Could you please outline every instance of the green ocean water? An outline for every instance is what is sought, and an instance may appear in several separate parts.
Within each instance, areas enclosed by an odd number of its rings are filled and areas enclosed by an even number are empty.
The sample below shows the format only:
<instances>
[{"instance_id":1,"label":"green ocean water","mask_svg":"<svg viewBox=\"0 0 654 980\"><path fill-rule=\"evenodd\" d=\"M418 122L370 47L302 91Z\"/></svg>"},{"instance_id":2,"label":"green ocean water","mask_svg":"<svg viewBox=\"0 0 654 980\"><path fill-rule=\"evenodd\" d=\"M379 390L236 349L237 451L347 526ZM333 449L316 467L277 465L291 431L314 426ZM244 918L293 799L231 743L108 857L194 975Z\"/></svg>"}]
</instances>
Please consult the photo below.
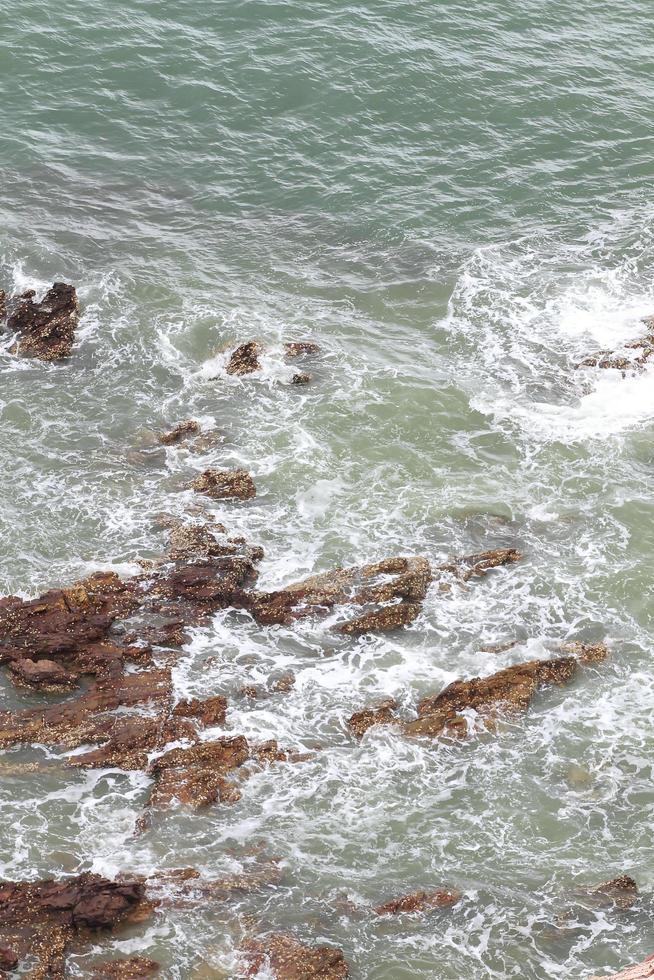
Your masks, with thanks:
<instances>
[{"instance_id":1,"label":"green ocean water","mask_svg":"<svg viewBox=\"0 0 654 980\"><path fill-rule=\"evenodd\" d=\"M245 466L258 484L255 501L208 505L219 521L265 548L260 585L270 589L316 571L397 554L425 555L433 562L499 545L522 549L524 562L445 596L432 589L419 619L407 631L356 640L334 637L331 618L266 629L228 611L194 634L173 671L179 696L223 694L229 698L228 731L301 749L322 746L313 762L255 773L235 806L165 813L134 837L151 781L142 773L66 771L60 750L10 750L0 764L36 760L39 772L3 776L0 876L18 880L91 870L111 875L192 866L215 878L253 869L261 859L279 857L284 875L278 888L216 904L167 909L143 925L70 957L70 976L84 976L92 954L154 956L170 979L244 976L237 951L245 936L288 929L303 941L338 944L359 980L584 979L638 961L653 951L652 736L654 380L651 372L574 371L583 355L639 337L641 317L654 313L654 210L652 203L654 32L651 3L547 0L312 2L17 0L0 8L0 287L12 293L62 280L76 284L84 312L73 356L63 365L24 361L0 346L0 593L32 596L104 567L127 575L164 551L167 537L152 522L159 511L183 515L198 501L183 486L206 466ZM553 653L563 640L608 640L611 661L584 669L571 687L542 694L530 713L497 736L454 746L408 742L381 728L354 745L343 719L381 696L394 695L408 717L419 698L445 684ZM422 918L377 919L354 909L439 884L465 893L457 907ZM590 907L571 892L624 872L637 878L643 898L629 911ZM153 433L191 416L223 436L202 454L153 448ZM291 386L280 344L309 338L324 348L309 386ZM261 376L226 376L221 349L254 338L270 350ZM250 703L237 693L284 669L297 674L293 693ZM40 703L2 678L1 692L8 708ZM515 640L519 645L495 654L481 648Z\"/></svg>"}]
</instances>

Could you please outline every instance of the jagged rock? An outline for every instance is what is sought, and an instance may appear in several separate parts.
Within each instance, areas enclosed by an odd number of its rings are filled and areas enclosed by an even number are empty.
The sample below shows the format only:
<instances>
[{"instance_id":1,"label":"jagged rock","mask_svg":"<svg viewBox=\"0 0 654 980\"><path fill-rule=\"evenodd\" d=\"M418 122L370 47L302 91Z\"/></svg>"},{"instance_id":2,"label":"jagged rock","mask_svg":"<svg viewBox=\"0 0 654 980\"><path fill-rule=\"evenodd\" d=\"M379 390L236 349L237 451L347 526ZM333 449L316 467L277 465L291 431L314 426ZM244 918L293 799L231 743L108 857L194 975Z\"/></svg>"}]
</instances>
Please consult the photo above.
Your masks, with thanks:
<instances>
[{"instance_id":1,"label":"jagged rock","mask_svg":"<svg viewBox=\"0 0 654 980\"><path fill-rule=\"evenodd\" d=\"M271 936L262 940L251 940L243 945L243 953L248 965L247 976L255 976L265 966L276 980L342 980L350 975L342 950L328 946L309 946L301 944L292 936L280 934Z\"/></svg>"},{"instance_id":2,"label":"jagged rock","mask_svg":"<svg viewBox=\"0 0 654 980\"><path fill-rule=\"evenodd\" d=\"M204 742L186 749L173 749L154 761L151 767L151 772L155 779L155 785L151 797L151 805L160 807L168 805L175 801L188 805L200 807L212 804L219 798L222 802L235 802L240 794L226 778L227 774L244 764L251 757L247 740L242 736L222 738L211 742Z\"/></svg>"},{"instance_id":3,"label":"jagged rock","mask_svg":"<svg viewBox=\"0 0 654 980\"><path fill-rule=\"evenodd\" d=\"M194 420L186 420L179 423L171 430L163 434L158 437L160 443L167 446L174 445L189 437L200 433L201 429L200 424Z\"/></svg>"},{"instance_id":4,"label":"jagged rock","mask_svg":"<svg viewBox=\"0 0 654 980\"><path fill-rule=\"evenodd\" d=\"M262 368L259 359L262 352L262 347L257 341L250 341L236 348L233 352L228 362L226 369L227 374L240 376L256 372Z\"/></svg>"},{"instance_id":5,"label":"jagged rock","mask_svg":"<svg viewBox=\"0 0 654 980\"><path fill-rule=\"evenodd\" d=\"M609 975L606 974L601 976L597 975L589 978L589 980L647 980L654 977L654 953L646 958L643 962L637 965L629 967L617 973Z\"/></svg>"},{"instance_id":6,"label":"jagged rock","mask_svg":"<svg viewBox=\"0 0 654 980\"><path fill-rule=\"evenodd\" d=\"M348 720L347 724L349 729L356 737L361 738L368 729L376 725L384 725L397 723L397 719L394 713L398 706L398 702L392 698L387 698L376 706L354 713Z\"/></svg>"},{"instance_id":7,"label":"jagged rock","mask_svg":"<svg viewBox=\"0 0 654 980\"><path fill-rule=\"evenodd\" d=\"M409 913L410 914L420 913L437 908L449 907L457 903L462 898L461 893L455 890L441 888L429 891L421 890L401 896L374 908L373 911L379 916Z\"/></svg>"},{"instance_id":8,"label":"jagged rock","mask_svg":"<svg viewBox=\"0 0 654 980\"><path fill-rule=\"evenodd\" d=\"M6 324L8 331L19 334L16 351L19 355L35 357L45 361L52 361L69 356L71 352L79 319L79 304L74 286L63 283L55 283L48 291L41 302L34 302L35 291L31 290L11 302Z\"/></svg>"},{"instance_id":9,"label":"jagged rock","mask_svg":"<svg viewBox=\"0 0 654 980\"><path fill-rule=\"evenodd\" d=\"M86 873L72 878L31 882L0 882L0 936L11 935L12 949L16 957L35 956L39 966L29 975L35 978L65 978L65 951L72 938L83 939L100 930L110 930L137 915L147 914L149 910L142 879L113 881L98 875Z\"/></svg>"},{"instance_id":10,"label":"jagged rock","mask_svg":"<svg viewBox=\"0 0 654 980\"><path fill-rule=\"evenodd\" d=\"M418 719L403 724L402 730L409 735L441 736L465 736L468 732L468 723L462 712L472 708L481 715L486 726L492 729L499 716L526 712L538 689L549 684L563 685L568 683L577 671L577 661L572 657L549 660L533 661L511 666L488 677L454 682L437 695L432 695L421 700L417 706Z\"/></svg>"},{"instance_id":11,"label":"jagged rock","mask_svg":"<svg viewBox=\"0 0 654 980\"><path fill-rule=\"evenodd\" d=\"M319 345L314 342L288 342L284 344L285 358L292 359L308 355L314 355L320 353L321 349Z\"/></svg>"},{"instance_id":12,"label":"jagged rock","mask_svg":"<svg viewBox=\"0 0 654 980\"><path fill-rule=\"evenodd\" d=\"M67 671L60 665L53 661L45 659L36 661L28 658L23 658L9 662L9 668L14 676L14 682L19 686L38 689L50 692L63 691L78 686L78 675L73 672Z\"/></svg>"},{"instance_id":13,"label":"jagged rock","mask_svg":"<svg viewBox=\"0 0 654 980\"><path fill-rule=\"evenodd\" d=\"M613 879L594 886L581 889L575 888L573 894L590 900L595 907L613 907L623 909L629 909L638 901L639 893L636 881L629 875L623 874Z\"/></svg>"},{"instance_id":14,"label":"jagged rock","mask_svg":"<svg viewBox=\"0 0 654 980\"><path fill-rule=\"evenodd\" d=\"M575 657L531 661L511 666L488 677L455 681L439 693L422 699L417 706L418 717L412 721L403 721L394 714L395 703L389 700L376 708L357 712L348 720L348 727L359 738L371 727L378 724L392 725L407 736L450 737L466 737L469 731L468 721L464 712L471 710L477 712L485 728L494 731L500 718L526 712L538 690L546 685L565 685L574 677L578 668L578 661Z\"/></svg>"},{"instance_id":15,"label":"jagged rock","mask_svg":"<svg viewBox=\"0 0 654 980\"><path fill-rule=\"evenodd\" d=\"M153 975L159 971L160 966L156 961L142 957L136 956L125 959L119 959L100 962L92 967L91 980L139 980Z\"/></svg>"},{"instance_id":16,"label":"jagged rock","mask_svg":"<svg viewBox=\"0 0 654 980\"><path fill-rule=\"evenodd\" d=\"M172 712L174 716L199 719L204 726L222 725L226 722L227 700L222 696L216 696L206 700L195 699L178 702Z\"/></svg>"},{"instance_id":17,"label":"jagged rock","mask_svg":"<svg viewBox=\"0 0 654 980\"><path fill-rule=\"evenodd\" d=\"M246 500L256 496L256 489L252 478L248 472L244 470L221 471L214 469L207 469L189 484L191 489L215 499L236 498Z\"/></svg>"},{"instance_id":18,"label":"jagged rock","mask_svg":"<svg viewBox=\"0 0 654 980\"><path fill-rule=\"evenodd\" d=\"M437 570L451 573L463 581L468 581L471 577L483 577L490 569L509 564L513 564L521 560L523 556L517 549L509 548L495 549L454 559L439 566Z\"/></svg>"},{"instance_id":19,"label":"jagged rock","mask_svg":"<svg viewBox=\"0 0 654 980\"><path fill-rule=\"evenodd\" d=\"M572 641L561 645L561 651L573 656L582 663L592 663L603 662L608 657L609 651L605 643L591 644L586 644L579 641Z\"/></svg>"},{"instance_id":20,"label":"jagged rock","mask_svg":"<svg viewBox=\"0 0 654 980\"><path fill-rule=\"evenodd\" d=\"M377 563L344 569L340 568L313 576L274 592L253 594L248 606L254 617L262 624L289 623L300 617L327 610L338 604L379 604L399 598L408 600L421 601L425 596L432 577L430 565L426 559L398 557L386 559ZM388 576L392 576L391 581L387 581Z\"/></svg>"},{"instance_id":21,"label":"jagged rock","mask_svg":"<svg viewBox=\"0 0 654 980\"><path fill-rule=\"evenodd\" d=\"M409 625L418 617L422 609L422 604L414 602L402 602L386 606L346 622L338 627L338 632L349 635L358 635L374 631L389 631Z\"/></svg>"}]
</instances>

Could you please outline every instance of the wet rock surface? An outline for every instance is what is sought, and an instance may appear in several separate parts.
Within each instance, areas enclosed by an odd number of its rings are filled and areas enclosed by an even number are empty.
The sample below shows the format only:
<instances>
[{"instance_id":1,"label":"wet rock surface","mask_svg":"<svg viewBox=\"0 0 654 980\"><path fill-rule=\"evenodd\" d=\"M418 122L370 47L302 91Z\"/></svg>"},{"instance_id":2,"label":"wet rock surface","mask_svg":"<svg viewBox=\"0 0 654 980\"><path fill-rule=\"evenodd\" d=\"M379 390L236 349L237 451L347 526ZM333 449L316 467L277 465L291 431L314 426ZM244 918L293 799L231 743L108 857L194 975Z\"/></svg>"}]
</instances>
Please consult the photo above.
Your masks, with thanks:
<instances>
[{"instance_id":1,"label":"wet rock surface","mask_svg":"<svg viewBox=\"0 0 654 980\"><path fill-rule=\"evenodd\" d=\"M257 341L249 341L236 348L230 356L226 369L227 374L240 376L252 373L261 370L261 364L259 358L262 353L262 347Z\"/></svg>"},{"instance_id":2,"label":"wet rock surface","mask_svg":"<svg viewBox=\"0 0 654 980\"><path fill-rule=\"evenodd\" d=\"M596 367L602 369L612 369L621 371L624 377L625 372L642 370L654 353L654 315L641 319L647 331L643 336L623 345L621 351L603 350L588 356L574 366L578 369L589 367ZM638 352L631 355L631 351Z\"/></svg>"},{"instance_id":3,"label":"wet rock surface","mask_svg":"<svg viewBox=\"0 0 654 980\"><path fill-rule=\"evenodd\" d=\"M444 736L459 738L469 735L469 712L473 710L484 728L492 732L501 719L526 713L539 689L552 685L561 686L568 684L578 672L579 659L572 657L531 661L511 666L487 677L455 681L439 693L425 697L417 705L417 719L410 721L401 720L394 712L394 702L388 701L377 707L356 712L347 722L349 729L357 738L375 725L391 725L407 736L439 737Z\"/></svg>"},{"instance_id":4,"label":"wet rock surface","mask_svg":"<svg viewBox=\"0 0 654 980\"><path fill-rule=\"evenodd\" d=\"M434 909L450 907L457 903L462 898L461 893L455 890L441 888L432 890L419 890L396 898L374 908L375 914L380 916L404 914L413 914L424 913Z\"/></svg>"},{"instance_id":5,"label":"wet rock surface","mask_svg":"<svg viewBox=\"0 0 654 980\"><path fill-rule=\"evenodd\" d=\"M98 931L109 931L136 915L148 914L144 883L140 880L113 881L94 874L83 874L75 878L29 882L0 882L0 938L11 937L10 951L19 961L28 956L36 957L39 965L32 976L62 978L66 976L65 957L67 947L73 939L89 938Z\"/></svg>"},{"instance_id":6,"label":"wet rock surface","mask_svg":"<svg viewBox=\"0 0 654 980\"><path fill-rule=\"evenodd\" d=\"M598 975L589 978L589 980L645 980L654 977L654 953L639 964L625 968L618 973Z\"/></svg>"},{"instance_id":7,"label":"wet rock surface","mask_svg":"<svg viewBox=\"0 0 654 980\"><path fill-rule=\"evenodd\" d=\"M200 424L194 420L186 420L179 423L170 430L162 434L158 437L159 441L162 445L169 446L175 445L200 433L201 429Z\"/></svg>"},{"instance_id":8,"label":"wet rock surface","mask_svg":"<svg viewBox=\"0 0 654 980\"><path fill-rule=\"evenodd\" d=\"M301 943L290 935L273 935L266 939L250 941L243 946L243 953L248 965L246 976L254 976L263 968L267 968L272 976L278 980L337 980L342 980L350 975L342 950L328 946L309 946Z\"/></svg>"},{"instance_id":9,"label":"wet rock surface","mask_svg":"<svg viewBox=\"0 0 654 980\"><path fill-rule=\"evenodd\" d=\"M160 966L155 960L136 956L131 958L110 960L99 962L91 968L90 980L138 980L152 976L159 972Z\"/></svg>"},{"instance_id":10,"label":"wet rock surface","mask_svg":"<svg viewBox=\"0 0 654 980\"><path fill-rule=\"evenodd\" d=\"M54 361L71 355L80 313L76 290L71 284L54 283L39 303L35 301L35 291L31 290L6 302L5 294L0 302L0 318L6 315L6 330L19 336L15 350L20 356L33 357L46 361Z\"/></svg>"},{"instance_id":11,"label":"wet rock surface","mask_svg":"<svg viewBox=\"0 0 654 980\"><path fill-rule=\"evenodd\" d=\"M190 488L198 492L215 499L225 499L232 498L244 500L250 499L256 496L256 487L250 474L244 470L227 470L207 469L190 483Z\"/></svg>"}]
</instances>

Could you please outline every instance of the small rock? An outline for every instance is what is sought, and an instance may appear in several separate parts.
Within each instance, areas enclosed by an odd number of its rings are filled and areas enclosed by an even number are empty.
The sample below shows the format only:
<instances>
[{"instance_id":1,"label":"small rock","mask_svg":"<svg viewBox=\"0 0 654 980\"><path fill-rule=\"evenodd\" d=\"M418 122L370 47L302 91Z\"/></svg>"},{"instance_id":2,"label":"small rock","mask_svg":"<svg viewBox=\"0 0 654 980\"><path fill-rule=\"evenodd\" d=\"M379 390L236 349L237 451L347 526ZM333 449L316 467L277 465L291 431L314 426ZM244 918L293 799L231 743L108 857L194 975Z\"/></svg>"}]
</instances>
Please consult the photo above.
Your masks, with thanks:
<instances>
[{"instance_id":1,"label":"small rock","mask_svg":"<svg viewBox=\"0 0 654 980\"><path fill-rule=\"evenodd\" d=\"M187 420L177 424L173 429L163 434L158 437L160 443L167 446L176 444L185 439L200 432L200 426L198 422L194 420Z\"/></svg>"},{"instance_id":2,"label":"small rock","mask_svg":"<svg viewBox=\"0 0 654 980\"><path fill-rule=\"evenodd\" d=\"M407 913L411 914L420 913L437 908L449 907L457 903L462 897L459 891L441 888L433 891L420 890L402 896L374 908L374 913L380 916Z\"/></svg>"},{"instance_id":3,"label":"small rock","mask_svg":"<svg viewBox=\"0 0 654 980\"><path fill-rule=\"evenodd\" d=\"M262 352L262 347L257 341L250 341L240 346L233 351L226 368L227 374L240 376L256 372L262 368L259 359Z\"/></svg>"},{"instance_id":4,"label":"small rock","mask_svg":"<svg viewBox=\"0 0 654 980\"><path fill-rule=\"evenodd\" d=\"M256 494L256 489L252 478L248 472L244 470L221 471L214 469L207 469L190 484L191 488L210 497L217 499L235 498L244 500L253 498Z\"/></svg>"},{"instance_id":5,"label":"small rock","mask_svg":"<svg viewBox=\"0 0 654 980\"><path fill-rule=\"evenodd\" d=\"M244 944L243 952L249 965L246 976L255 977L263 967L267 967L275 980L343 980L350 975L342 950L328 946L310 946L301 944L294 937L287 935L274 935L262 940L252 940Z\"/></svg>"}]
</instances>

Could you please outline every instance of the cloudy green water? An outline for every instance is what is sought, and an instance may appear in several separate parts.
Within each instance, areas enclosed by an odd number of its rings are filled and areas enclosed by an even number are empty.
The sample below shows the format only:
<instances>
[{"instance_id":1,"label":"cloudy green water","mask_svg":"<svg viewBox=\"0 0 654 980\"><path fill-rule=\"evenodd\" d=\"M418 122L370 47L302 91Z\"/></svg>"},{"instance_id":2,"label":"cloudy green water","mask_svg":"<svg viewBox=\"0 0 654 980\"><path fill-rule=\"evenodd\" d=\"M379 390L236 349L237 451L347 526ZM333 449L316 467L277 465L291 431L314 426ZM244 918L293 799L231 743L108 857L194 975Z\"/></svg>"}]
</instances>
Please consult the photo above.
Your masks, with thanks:
<instances>
[{"instance_id":1,"label":"cloudy green water","mask_svg":"<svg viewBox=\"0 0 654 980\"><path fill-rule=\"evenodd\" d=\"M285 875L279 888L231 903L169 912L97 949L145 952L161 961L165 978L242 976L235 952L244 935L280 929L343 947L354 977L381 980L492 978L582 978L640 959L654 948L650 894L654 888L652 733L654 378L572 370L582 354L638 335L640 317L654 311L654 215L651 203L654 28L647 0L431 2L311 2L20 0L1 9L0 288L42 288L57 278L77 284L84 310L78 345L66 365L28 364L0 351L1 589L29 596L103 566L127 573L166 545L151 516L161 509L180 514L193 502L183 483L206 465L245 465L257 481L256 501L210 508L230 527L265 547L261 583L268 588L317 570L400 552L442 558L503 544L523 549L524 563L447 596L431 594L420 619L404 633L358 640L333 639L329 620L267 630L227 613L197 632L174 671L178 692L229 696L228 731L299 747L323 746L315 761L253 775L237 805L192 815L172 811L133 837L149 788L145 775L115 772L68 773L46 749L9 752L4 761L37 760L41 772L3 777L2 875L18 879L91 869L109 874L193 865L213 876L246 870L267 857L280 857ZM393 694L409 714L418 697L449 682L550 653L562 639L609 639L612 662L587 669L569 689L543 694L529 716L496 737L457 747L409 743L381 730L352 745L342 719L381 695ZM422 919L378 920L351 908L440 883L464 891L457 908ZM645 897L631 912L597 910L570 903L571 890L626 871L636 876ZM222 431L224 442L202 454L147 449L150 432L190 416ZM259 379L227 378L215 350L256 336L273 351ZM280 340L312 338L325 349L310 387L290 386L278 354ZM294 693L253 704L238 699L237 690L283 669L298 676ZM515 639L521 644L501 654L481 647ZM71 959L71 977L84 974L87 953ZM37 703L3 686L9 705Z\"/></svg>"}]
</instances>

